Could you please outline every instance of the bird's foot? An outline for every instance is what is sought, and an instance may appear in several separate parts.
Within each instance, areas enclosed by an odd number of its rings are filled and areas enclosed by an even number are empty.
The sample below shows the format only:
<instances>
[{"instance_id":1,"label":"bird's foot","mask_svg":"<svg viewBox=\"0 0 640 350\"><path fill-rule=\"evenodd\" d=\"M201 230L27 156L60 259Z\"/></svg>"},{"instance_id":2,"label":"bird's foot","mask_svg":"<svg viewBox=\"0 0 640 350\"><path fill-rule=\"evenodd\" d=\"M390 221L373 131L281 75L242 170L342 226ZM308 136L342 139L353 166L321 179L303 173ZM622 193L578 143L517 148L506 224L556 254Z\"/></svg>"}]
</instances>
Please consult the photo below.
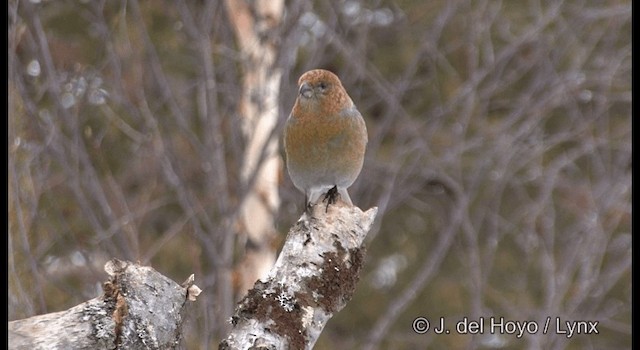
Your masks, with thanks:
<instances>
[{"instance_id":1,"label":"bird's foot","mask_svg":"<svg viewBox=\"0 0 640 350\"><path fill-rule=\"evenodd\" d=\"M329 211L328 210L329 205L334 204L336 203L338 198L340 195L338 192L337 186L334 186L326 193L322 201L323 203L326 202L327 204L326 203L325 213Z\"/></svg>"}]
</instances>

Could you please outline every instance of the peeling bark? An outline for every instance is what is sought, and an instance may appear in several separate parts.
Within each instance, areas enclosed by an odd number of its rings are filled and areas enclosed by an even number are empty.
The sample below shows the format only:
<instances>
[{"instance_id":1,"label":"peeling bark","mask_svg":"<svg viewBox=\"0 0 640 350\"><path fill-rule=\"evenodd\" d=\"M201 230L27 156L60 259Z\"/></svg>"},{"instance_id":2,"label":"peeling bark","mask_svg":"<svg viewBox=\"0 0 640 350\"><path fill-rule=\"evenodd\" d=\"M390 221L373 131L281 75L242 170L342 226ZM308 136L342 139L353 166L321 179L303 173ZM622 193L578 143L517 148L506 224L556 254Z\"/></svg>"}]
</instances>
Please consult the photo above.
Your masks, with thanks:
<instances>
[{"instance_id":1,"label":"peeling bark","mask_svg":"<svg viewBox=\"0 0 640 350\"><path fill-rule=\"evenodd\" d=\"M114 259L105 264L105 271L110 275L110 279L104 283L104 295L83 303L64 311L36 316L8 323L8 349L172 349L177 347L181 334L181 328L188 299L193 301L200 291L193 283L192 276L181 286L151 268Z\"/></svg>"}]
</instances>

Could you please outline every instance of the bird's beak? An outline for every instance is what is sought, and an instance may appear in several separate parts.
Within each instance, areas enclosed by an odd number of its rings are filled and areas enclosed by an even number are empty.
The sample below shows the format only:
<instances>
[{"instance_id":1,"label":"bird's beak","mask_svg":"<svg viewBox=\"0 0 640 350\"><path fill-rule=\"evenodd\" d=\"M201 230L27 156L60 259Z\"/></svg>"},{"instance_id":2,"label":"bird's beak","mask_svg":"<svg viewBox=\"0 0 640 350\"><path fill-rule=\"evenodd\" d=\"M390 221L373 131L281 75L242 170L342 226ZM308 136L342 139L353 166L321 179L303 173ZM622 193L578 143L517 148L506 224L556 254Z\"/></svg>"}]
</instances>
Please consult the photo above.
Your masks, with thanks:
<instances>
[{"instance_id":1,"label":"bird's beak","mask_svg":"<svg viewBox=\"0 0 640 350\"><path fill-rule=\"evenodd\" d=\"M305 82L301 84L299 90L299 94L306 98L310 98L311 97L313 93L313 89L311 85L309 83Z\"/></svg>"}]
</instances>

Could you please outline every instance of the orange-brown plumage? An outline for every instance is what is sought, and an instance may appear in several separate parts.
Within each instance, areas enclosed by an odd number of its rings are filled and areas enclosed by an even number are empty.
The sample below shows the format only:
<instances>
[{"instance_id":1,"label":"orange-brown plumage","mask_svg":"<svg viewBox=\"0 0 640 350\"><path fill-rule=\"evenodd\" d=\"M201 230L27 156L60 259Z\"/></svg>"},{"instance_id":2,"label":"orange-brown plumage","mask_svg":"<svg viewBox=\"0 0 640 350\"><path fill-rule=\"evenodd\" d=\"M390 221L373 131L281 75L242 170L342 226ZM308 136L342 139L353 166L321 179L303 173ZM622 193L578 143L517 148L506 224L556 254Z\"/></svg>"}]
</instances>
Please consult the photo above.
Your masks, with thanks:
<instances>
[{"instance_id":1,"label":"orange-brown plumage","mask_svg":"<svg viewBox=\"0 0 640 350\"><path fill-rule=\"evenodd\" d=\"M305 194L308 205L315 204L322 195L335 186L343 201L352 206L347 190L356 179L362 168L367 140L367 130L362 117L336 75L326 70L317 69L303 73L298 82L299 94L285 126L284 139L288 171L295 186Z\"/></svg>"}]
</instances>

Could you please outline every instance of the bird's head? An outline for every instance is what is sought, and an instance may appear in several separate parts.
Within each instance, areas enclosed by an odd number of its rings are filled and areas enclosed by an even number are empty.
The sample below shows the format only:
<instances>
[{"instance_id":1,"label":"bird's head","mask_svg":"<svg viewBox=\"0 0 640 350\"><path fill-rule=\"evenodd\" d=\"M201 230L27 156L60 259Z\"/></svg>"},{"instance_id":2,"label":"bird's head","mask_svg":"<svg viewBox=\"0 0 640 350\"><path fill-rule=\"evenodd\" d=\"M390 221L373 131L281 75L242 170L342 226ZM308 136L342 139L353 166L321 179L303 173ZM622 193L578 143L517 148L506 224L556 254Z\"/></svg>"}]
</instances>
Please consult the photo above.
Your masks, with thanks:
<instances>
[{"instance_id":1,"label":"bird's head","mask_svg":"<svg viewBox=\"0 0 640 350\"><path fill-rule=\"evenodd\" d=\"M298 81L299 92L296 104L305 109L312 109L321 108L324 113L338 111L346 106L352 105L351 99L346 92L338 76L329 71L321 69L309 70L301 76Z\"/></svg>"}]
</instances>

